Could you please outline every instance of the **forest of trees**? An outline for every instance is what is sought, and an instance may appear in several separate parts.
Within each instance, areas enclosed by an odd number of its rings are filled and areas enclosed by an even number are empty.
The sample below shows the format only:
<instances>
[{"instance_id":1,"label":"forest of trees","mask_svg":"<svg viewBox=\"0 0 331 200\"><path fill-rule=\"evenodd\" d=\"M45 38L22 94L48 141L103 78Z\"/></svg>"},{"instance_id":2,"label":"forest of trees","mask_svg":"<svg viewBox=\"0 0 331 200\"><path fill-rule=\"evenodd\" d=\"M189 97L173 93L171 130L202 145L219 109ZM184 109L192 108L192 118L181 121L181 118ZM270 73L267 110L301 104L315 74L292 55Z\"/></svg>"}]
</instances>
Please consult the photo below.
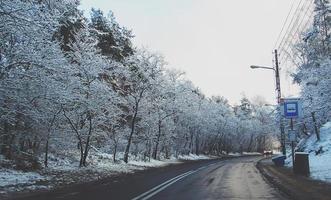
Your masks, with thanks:
<instances>
[{"instance_id":1,"label":"forest of trees","mask_svg":"<svg viewBox=\"0 0 331 200\"><path fill-rule=\"evenodd\" d=\"M319 141L319 129L322 125L331 120L331 40L330 36L331 30L331 8L329 0L315 0L315 9L313 23L309 28L309 29L302 34L302 40L295 46L296 54L292 58L297 66L296 72L292 75L294 82L300 85L301 89L301 96L303 103L304 117L298 121L301 132L301 136L304 137L312 133L317 134L317 138Z\"/></svg>"},{"instance_id":2,"label":"forest of trees","mask_svg":"<svg viewBox=\"0 0 331 200\"><path fill-rule=\"evenodd\" d=\"M224 97L207 97L180 72L169 68L162 56L145 49L135 47L132 42L133 32L117 23L112 11L106 15L98 9L92 9L90 18L85 17L79 8L79 1L65 0L0 0L0 152L5 158L17 162L17 166L36 168L43 166L47 167L49 154L55 155L60 151L79 151L80 158L77 166L87 166L92 149L112 154L114 162L121 160L128 162L131 156L138 156L147 161L151 159L162 159L185 154L200 154L219 155L231 152L256 151L262 152L266 149L270 149L277 140L279 129L277 124L274 108L258 100L252 102L244 96L239 105L231 106ZM310 65L302 65L296 77L300 84L305 84L307 98L311 94L307 91L317 91L322 97L318 101L326 101L324 105L329 107L314 111L318 119L330 119L329 89L330 76L323 79L309 80L309 84L302 81L310 67L318 65L324 74L321 66L330 65L330 50L326 43L323 50L314 47L322 42L330 42L329 32L323 29L323 33L315 32L308 38L303 49L312 47L315 52L304 52ZM319 90L312 90L308 87L319 87L324 93ZM317 28L325 25L316 22ZM331 75L329 66L327 74Z\"/></svg>"}]
</instances>

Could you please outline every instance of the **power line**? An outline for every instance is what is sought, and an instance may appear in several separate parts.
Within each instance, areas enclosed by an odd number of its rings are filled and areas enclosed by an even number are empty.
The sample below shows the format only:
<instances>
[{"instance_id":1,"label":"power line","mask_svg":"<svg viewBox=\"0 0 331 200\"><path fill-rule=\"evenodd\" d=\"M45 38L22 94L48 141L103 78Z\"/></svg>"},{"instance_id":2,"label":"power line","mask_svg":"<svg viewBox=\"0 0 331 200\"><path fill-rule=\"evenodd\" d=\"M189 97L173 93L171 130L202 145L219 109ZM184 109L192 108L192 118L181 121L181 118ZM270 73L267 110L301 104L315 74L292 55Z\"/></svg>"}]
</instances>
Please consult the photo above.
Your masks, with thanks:
<instances>
[{"instance_id":1,"label":"power line","mask_svg":"<svg viewBox=\"0 0 331 200\"><path fill-rule=\"evenodd\" d=\"M292 18L287 30L286 35L285 33L281 43L279 45L279 49L287 44L288 40L289 40L289 36L292 34L293 30L297 27L298 23L302 17L302 12L299 11L302 11L304 9L307 3L307 1L302 4L300 4L304 1L300 1L300 3L299 3L295 13Z\"/></svg>"},{"instance_id":2,"label":"power line","mask_svg":"<svg viewBox=\"0 0 331 200\"><path fill-rule=\"evenodd\" d=\"M293 50L292 50L291 49L296 42L297 42L300 37L299 34L303 32L302 31L306 30L306 29L309 24L310 20L314 13L314 9L312 8L311 12L310 9L313 4L313 1L311 1L306 10L303 16L304 16L296 28L296 29L293 35L292 34L288 36L288 39L292 39L288 42L287 43L288 45L283 47L280 51L284 51L286 53L286 57L282 53L280 60L284 61L283 60L283 59L286 61L289 56L290 58L290 54L289 50L291 50L292 52L293 54ZM308 14L309 10L310 12L309 17ZM305 23L304 25L304 23L305 19L307 19ZM305 18L306 15L309 18ZM285 57L285 59L283 58Z\"/></svg>"},{"instance_id":3,"label":"power line","mask_svg":"<svg viewBox=\"0 0 331 200\"><path fill-rule=\"evenodd\" d=\"M280 32L278 36L273 49L275 49L277 45L282 34L286 24L287 24L287 22L292 11L294 7L294 4L295 0L293 0L289 11L283 24Z\"/></svg>"},{"instance_id":4,"label":"power line","mask_svg":"<svg viewBox=\"0 0 331 200\"><path fill-rule=\"evenodd\" d=\"M298 63L300 57L294 57L298 55L294 48L294 44L297 43L300 38L300 33L304 30L306 30L307 26L310 25L311 19L314 13L314 9L311 9L314 2L314 0L300 0L297 5L294 0L293 0L289 11L283 24L280 32L277 38L274 48L276 47L279 51L277 51L280 53L279 60L281 64L284 61L285 72L290 72L286 70L292 69L288 67L289 61L294 64ZM290 58L292 60L287 60ZM285 76L288 77L288 75Z\"/></svg>"},{"instance_id":5,"label":"power line","mask_svg":"<svg viewBox=\"0 0 331 200\"><path fill-rule=\"evenodd\" d=\"M287 36L285 41L281 47L279 47L279 50L287 54L289 49L290 51L293 46L298 40L300 38L299 33L303 31L304 26L302 26L306 18L308 22L309 21L310 17L307 18L308 14L309 11L312 3L306 7L306 9L303 15L299 15L303 17L298 17L296 26L293 26L291 30ZM284 55L285 54L282 54L280 59L283 61Z\"/></svg>"},{"instance_id":6,"label":"power line","mask_svg":"<svg viewBox=\"0 0 331 200\"><path fill-rule=\"evenodd\" d=\"M294 27L293 26L293 30L295 30L294 34L291 34L288 35L288 39L298 39L296 38L294 37L300 32L298 31L303 31L299 29L303 27L302 25L304 21L306 16L307 16L308 12L310 9L313 2L312 0L311 2L307 7L305 11L300 20L298 20L298 26ZM313 13L313 10L312 10L310 14ZM309 21L309 17L310 18L309 16L307 21ZM296 27L296 31L295 29ZM292 31L290 32L292 33ZM288 49L288 46L287 47Z\"/></svg>"},{"instance_id":7,"label":"power line","mask_svg":"<svg viewBox=\"0 0 331 200\"><path fill-rule=\"evenodd\" d=\"M306 1L306 3L302 5L301 9L300 7L301 12L299 13L298 14L295 20L295 23L293 23L291 28L287 34L284 38L283 42L279 47L280 50L288 49L293 43L293 40L296 39L295 37L302 24L302 23L306 17L309 10L311 4L308 4L309 1Z\"/></svg>"},{"instance_id":8,"label":"power line","mask_svg":"<svg viewBox=\"0 0 331 200\"><path fill-rule=\"evenodd\" d=\"M299 10L299 8L303 0L300 0L299 4L297 6L293 15L289 24L288 25L284 35L280 43L279 42L279 47L283 45L282 44L284 41L285 37L286 37L289 30L292 25L294 19Z\"/></svg>"},{"instance_id":9,"label":"power line","mask_svg":"<svg viewBox=\"0 0 331 200\"><path fill-rule=\"evenodd\" d=\"M300 32L299 26L295 34L294 35L300 34L298 33L301 32L307 29L308 25L310 25L311 19L314 13L314 11L312 11L309 15L309 17L308 17L306 22L302 27ZM289 48L292 48L290 47L294 45L292 44L296 44L292 42L290 46L289 44L286 49L283 49L286 54L286 56L283 56L284 54L280 57L281 62L283 61L287 61L288 58L292 58L290 56L290 52L288 52ZM296 56L298 54L296 53L292 50L292 54L293 52ZM293 59L292 60L293 62Z\"/></svg>"}]
</instances>

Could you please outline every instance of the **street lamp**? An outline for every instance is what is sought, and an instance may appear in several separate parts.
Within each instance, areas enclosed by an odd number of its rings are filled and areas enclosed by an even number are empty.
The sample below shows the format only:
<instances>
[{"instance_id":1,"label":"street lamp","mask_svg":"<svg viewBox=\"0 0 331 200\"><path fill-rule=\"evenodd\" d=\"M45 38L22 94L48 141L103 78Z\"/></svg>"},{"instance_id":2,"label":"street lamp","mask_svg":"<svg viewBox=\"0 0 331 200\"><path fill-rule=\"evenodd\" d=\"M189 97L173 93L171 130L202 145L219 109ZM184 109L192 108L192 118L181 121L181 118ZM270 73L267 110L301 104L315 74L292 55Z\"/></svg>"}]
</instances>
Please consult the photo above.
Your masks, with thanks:
<instances>
[{"instance_id":1,"label":"street lamp","mask_svg":"<svg viewBox=\"0 0 331 200\"><path fill-rule=\"evenodd\" d=\"M275 72L275 69L271 67L259 66L255 65L251 65L250 68L255 69L259 68L266 69L274 70Z\"/></svg>"},{"instance_id":2,"label":"street lamp","mask_svg":"<svg viewBox=\"0 0 331 200\"><path fill-rule=\"evenodd\" d=\"M279 72L278 63L278 59L276 59L277 61L276 68L263 66L251 65L250 68L253 69L264 69L273 70L275 73L276 78L276 82L277 98L277 103L280 104L281 102L281 94L280 83Z\"/></svg>"},{"instance_id":3,"label":"street lamp","mask_svg":"<svg viewBox=\"0 0 331 200\"><path fill-rule=\"evenodd\" d=\"M249 67L252 69L265 69L272 70L275 72L276 84L277 98L277 102L280 109L281 97L280 79L279 72L278 55L277 51L276 49L274 53L275 55L275 68L271 67L262 66L252 65ZM280 125L281 137L281 141L282 151L283 155L286 155L285 140L284 126L283 125L282 117L280 117Z\"/></svg>"}]
</instances>

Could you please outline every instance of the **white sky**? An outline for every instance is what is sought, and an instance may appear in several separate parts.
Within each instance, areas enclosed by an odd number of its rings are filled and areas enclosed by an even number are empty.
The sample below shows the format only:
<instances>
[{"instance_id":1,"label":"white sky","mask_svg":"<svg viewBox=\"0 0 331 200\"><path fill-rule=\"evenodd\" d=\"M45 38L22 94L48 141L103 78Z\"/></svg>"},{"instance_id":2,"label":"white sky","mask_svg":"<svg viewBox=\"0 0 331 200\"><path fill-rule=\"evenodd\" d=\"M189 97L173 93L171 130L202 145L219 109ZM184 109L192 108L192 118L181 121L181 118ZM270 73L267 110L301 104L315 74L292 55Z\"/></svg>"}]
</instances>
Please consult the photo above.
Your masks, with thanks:
<instances>
[{"instance_id":1,"label":"white sky","mask_svg":"<svg viewBox=\"0 0 331 200\"><path fill-rule=\"evenodd\" d=\"M276 101L274 78L272 70L253 70L248 67L253 64L267 66L272 66L273 55L272 51L277 38L291 5L292 0L81 0L82 8L88 11L91 7L100 8L107 14L109 10L113 11L117 20L121 25L133 30L135 35L134 44L139 47L143 46L164 55L169 64L169 68L175 68L186 72L186 76L208 96L219 95L226 97L232 103L238 103L243 93L250 98L260 95L273 105ZM297 93L298 89L292 85L289 79L285 74L286 69L282 69L282 88L283 96L288 96Z\"/></svg>"}]
</instances>

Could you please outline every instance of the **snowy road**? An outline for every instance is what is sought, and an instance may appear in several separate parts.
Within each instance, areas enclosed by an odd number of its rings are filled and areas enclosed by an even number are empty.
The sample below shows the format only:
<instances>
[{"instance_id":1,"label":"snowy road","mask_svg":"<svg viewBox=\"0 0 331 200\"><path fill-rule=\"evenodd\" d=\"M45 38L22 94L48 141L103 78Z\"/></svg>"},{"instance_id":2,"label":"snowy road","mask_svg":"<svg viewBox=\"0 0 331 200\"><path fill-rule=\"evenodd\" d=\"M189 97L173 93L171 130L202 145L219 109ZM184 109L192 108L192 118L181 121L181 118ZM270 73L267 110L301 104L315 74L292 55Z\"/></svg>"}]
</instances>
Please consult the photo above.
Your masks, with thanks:
<instances>
[{"instance_id":1,"label":"snowy road","mask_svg":"<svg viewBox=\"0 0 331 200\"><path fill-rule=\"evenodd\" d=\"M266 183L258 171L255 166L256 158L240 158L242 159L237 159L211 164L206 167L201 168L179 181L149 198L139 198L142 199L182 199L199 200L203 199L205 200L224 199L235 200L239 199L246 200L268 199L272 200L277 199L286 199L275 189Z\"/></svg>"},{"instance_id":2,"label":"snowy road","mask_svg":"<svg viewBox=\"0 0 331 200\"><path fill-rule=\"evenodd\" d=\"M237 200L277 199L286 199L275 189L266 182L258 171L255 166L258 157L243 157L226 160L213 160L194 162L154 169L129 175L125 175L101 181L91 184L79 185L52 192L43 193L21 199L32 199L36 200L47 199L74 199L81 200L96 199L100 200L105 199L111 199L118 200L122 199L143 200L151 199L192 200L222 199Z\"/></svg>"}]
</instances>

